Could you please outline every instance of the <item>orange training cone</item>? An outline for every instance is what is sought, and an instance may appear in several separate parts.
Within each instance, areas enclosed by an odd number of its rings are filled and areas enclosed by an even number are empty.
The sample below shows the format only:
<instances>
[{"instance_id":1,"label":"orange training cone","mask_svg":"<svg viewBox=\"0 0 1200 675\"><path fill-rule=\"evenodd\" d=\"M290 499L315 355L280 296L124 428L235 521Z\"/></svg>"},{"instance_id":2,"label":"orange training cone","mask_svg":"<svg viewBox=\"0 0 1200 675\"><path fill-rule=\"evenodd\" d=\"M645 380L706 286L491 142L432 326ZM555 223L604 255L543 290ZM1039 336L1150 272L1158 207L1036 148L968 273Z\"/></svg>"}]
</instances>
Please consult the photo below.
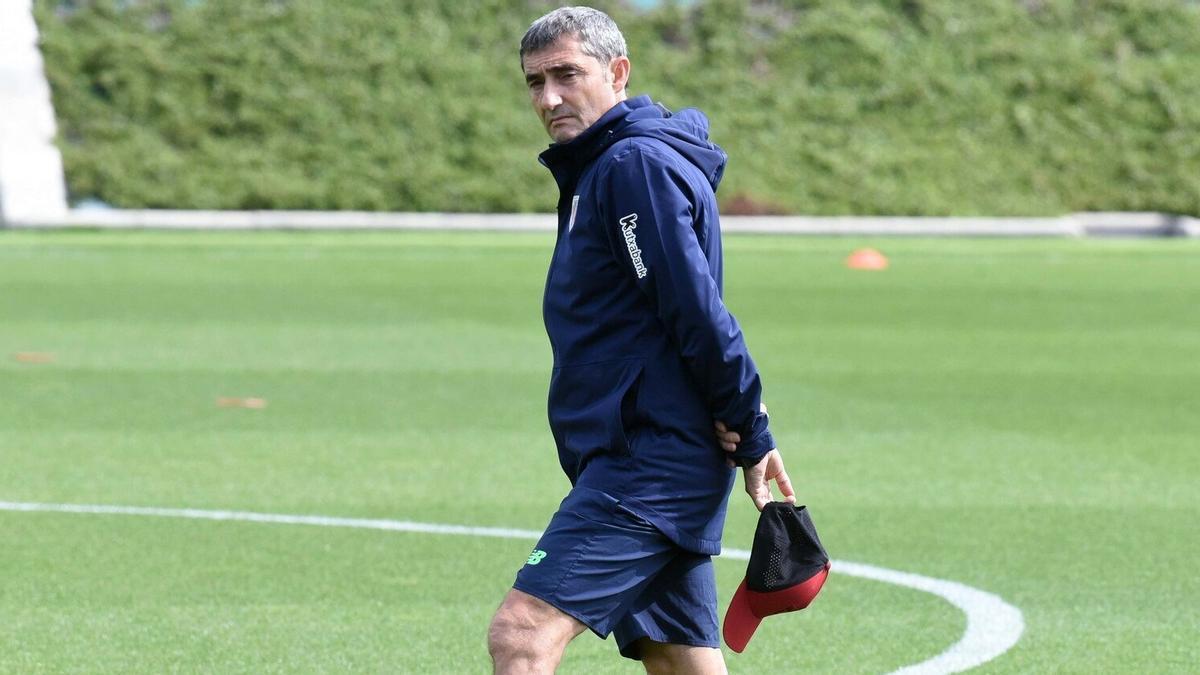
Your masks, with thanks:
<instances>
[{"instance_id":1,"label":"orange training cone","mask_svg":"<svg viewBox=\"0 0 1200 675\"><path fill-rule=\"evenodd\" d=\"M889 264L887 257L877 250L871 248L857 249L849 255L845 261L845 265L850 269L863 270L883 270L887 268Z\"/></svg>"}]
</instances>

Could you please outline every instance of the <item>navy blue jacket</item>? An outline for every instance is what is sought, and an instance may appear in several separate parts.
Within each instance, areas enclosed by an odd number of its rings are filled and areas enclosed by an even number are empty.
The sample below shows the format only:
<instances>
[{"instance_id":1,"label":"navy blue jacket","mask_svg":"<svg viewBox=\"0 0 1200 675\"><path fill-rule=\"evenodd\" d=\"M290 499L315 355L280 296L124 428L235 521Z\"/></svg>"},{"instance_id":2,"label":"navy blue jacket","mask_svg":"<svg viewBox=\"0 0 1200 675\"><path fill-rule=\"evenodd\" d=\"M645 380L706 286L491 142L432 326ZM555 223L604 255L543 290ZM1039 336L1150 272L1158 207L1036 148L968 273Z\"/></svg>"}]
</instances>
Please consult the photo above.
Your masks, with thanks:
<instances>
[{"instance_id":1,"label":"navy blue jacket","mask_svg":"<svg viewBox=\"0 0 1200 675\"><path fill-rule=\"evenodd\" d=\"M727 159L722 149L708 141L708 121L699 111L688 109L674 115L644 96L621 102L571 142L553 145L538 158L552 172L560 190L557 240L547 279L543 311L554 359L548 405L549 419L563 470L576 488L601 490L653 524L686 550L718 554L728 495L735 476L714 436L713 420L722 420L742 436L735 458L740 463L755 462L775 446L764 414L760 413L761 383L737 322L723 304L721 243L715 192Z\"/></svg>"}]
</instances>

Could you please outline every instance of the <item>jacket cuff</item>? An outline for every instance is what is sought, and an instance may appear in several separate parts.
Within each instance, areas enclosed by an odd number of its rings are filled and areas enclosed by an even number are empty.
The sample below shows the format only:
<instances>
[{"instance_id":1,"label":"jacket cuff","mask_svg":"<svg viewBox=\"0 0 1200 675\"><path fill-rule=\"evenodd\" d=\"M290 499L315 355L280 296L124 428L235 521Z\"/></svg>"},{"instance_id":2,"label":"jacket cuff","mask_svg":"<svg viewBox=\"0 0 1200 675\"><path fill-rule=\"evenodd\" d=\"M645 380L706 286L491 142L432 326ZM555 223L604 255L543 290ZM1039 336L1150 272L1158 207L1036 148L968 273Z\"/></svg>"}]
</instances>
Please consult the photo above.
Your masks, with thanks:
<instances>
[{"instance_id":1,"label":"jacket cuff","mask_svg":"<svg viewBox=\"0 0 1200 675\"><path fill-rule=\"evenodd\" d=\"M737 450L729 456L734 462L744 468L754 466L767 454L777 446L769 430L765 430L760 434L751 440L739 443Z\"/></svg>"}]
</instances>

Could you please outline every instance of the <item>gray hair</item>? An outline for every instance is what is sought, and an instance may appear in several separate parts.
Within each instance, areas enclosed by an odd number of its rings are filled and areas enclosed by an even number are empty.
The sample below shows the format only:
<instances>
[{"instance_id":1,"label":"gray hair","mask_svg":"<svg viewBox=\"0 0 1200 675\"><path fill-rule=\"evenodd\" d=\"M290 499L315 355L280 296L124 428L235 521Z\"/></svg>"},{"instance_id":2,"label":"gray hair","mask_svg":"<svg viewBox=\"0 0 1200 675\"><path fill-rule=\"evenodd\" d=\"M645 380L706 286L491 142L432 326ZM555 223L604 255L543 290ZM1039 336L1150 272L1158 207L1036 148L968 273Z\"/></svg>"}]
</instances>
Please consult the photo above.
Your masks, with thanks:
<instances>
[{"instance_id":1,"label":"gray hair","mask_svg":"<svg viewBox=\"0 0 1200 675\"><path fill-rule=\"evenodd\" d=\"M533 22L521 40L520 55L522 64L525 55L546 48L564 36L575 36L579 40L581 51L605 64L619 56L627 56L626 42L616 23L604 12L588 7L576 6L559 8L548 13Z\"/></svg>"}]
</instances>

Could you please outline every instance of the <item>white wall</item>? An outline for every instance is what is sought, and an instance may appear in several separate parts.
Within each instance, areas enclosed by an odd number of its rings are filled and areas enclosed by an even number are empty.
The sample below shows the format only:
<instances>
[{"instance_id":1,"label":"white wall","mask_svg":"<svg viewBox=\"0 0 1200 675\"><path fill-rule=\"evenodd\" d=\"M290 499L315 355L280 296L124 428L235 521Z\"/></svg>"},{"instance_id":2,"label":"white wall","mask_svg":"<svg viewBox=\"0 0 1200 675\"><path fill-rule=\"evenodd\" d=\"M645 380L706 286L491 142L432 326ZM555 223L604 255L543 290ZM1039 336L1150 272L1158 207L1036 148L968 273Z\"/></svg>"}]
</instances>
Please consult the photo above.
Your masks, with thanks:
<instances>
[{"instance_id":1,"label":"white wall","mask_svg":"<svg viewBox=\"0 0 1200 675\"><path fill-rule=\"evenodd\" d=\"M51 220L64 216L67 211L66 194L61 156L53 141L56 131L55 117L40 52L37 45L38 35L32 12L32 0L0 0L0 223Z\"/></svg>"}]
</instances>

